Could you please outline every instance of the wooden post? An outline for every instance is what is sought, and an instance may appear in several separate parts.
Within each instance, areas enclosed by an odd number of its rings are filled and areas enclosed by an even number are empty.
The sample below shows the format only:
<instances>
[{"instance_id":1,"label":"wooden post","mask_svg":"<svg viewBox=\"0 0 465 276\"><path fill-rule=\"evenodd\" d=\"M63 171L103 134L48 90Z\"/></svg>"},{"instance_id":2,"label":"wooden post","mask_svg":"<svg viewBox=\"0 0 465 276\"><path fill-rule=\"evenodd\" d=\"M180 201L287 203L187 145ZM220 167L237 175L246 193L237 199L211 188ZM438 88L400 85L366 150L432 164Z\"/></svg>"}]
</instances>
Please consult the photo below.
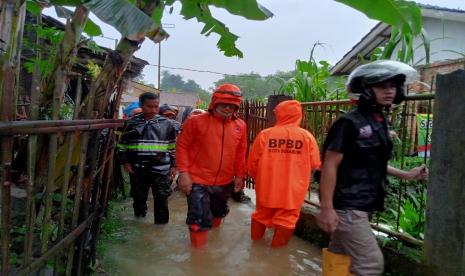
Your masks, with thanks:
<instances>
[{"instance_id":1,"label":"wooden post","mask_svg":"<svg viewBox=\"0 0 465 276\"><path fill-rule=\"evenodd\" d=\"M465 175L465 164L464 160L465 152L465 126L464 122L465 114L465 70L459 70L446 75L439 75L437 79L437 88L433 121L434 129L432 135L431 161L426 220L425 243L424 247L426 262L431 268L429 275L465 275L465 187L464 183Z\"/></svg>"},{"instance_id":2,"label":"wooden post","mask_svg":"<svg viewBox=\"0 0 465 276\"><path fill-rule=\"evenodd\" d=\"M268 101L266 111L266 115L267 125L265 126L269 127L273 126L275 123L275 118L274 109L280 102L293 99L292 96L284 95L272 95L268 97Z\"/></svg>"}]
</instances>

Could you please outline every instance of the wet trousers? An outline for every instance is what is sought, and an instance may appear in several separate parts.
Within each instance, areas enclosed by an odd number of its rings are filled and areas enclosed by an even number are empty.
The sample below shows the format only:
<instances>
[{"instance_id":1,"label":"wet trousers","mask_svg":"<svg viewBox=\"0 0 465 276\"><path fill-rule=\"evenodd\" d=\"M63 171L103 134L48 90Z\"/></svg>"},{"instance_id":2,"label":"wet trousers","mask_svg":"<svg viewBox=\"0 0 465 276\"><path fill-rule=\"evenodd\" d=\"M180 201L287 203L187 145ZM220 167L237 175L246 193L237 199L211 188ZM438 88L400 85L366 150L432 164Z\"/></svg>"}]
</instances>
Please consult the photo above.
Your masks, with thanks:
<instances>
[{"instance_id":1,"label":"wet trousers","mask_svg":"<svg viewBox=\"0 0 465 276\"><path fill-rule=\"evenodd\" d=\"M169 222L168 198L171 193L171 181L168 175L159 174L137 170L134 174L130 174L131 190L130 194L133 199L133 207L135 216L145 216L147 212L147 204L148 192L151 187L152 193L154 200L154 220L156 224L161 224Z\"/></svg>"},{"instance_id":2,"label":"wet trousers","mask_svg":"<svg viewBox=\"0 0 465 276\"><path fill-rule=\"evenodd\" d=\"M369 224L369 213L356 210L336 210L340 219L335 232L331 235L331 239L328 248L328 250L334 253L347 255L350 256L351 261L350 272L354 275L361 275L365 276L378 275L382 274L384 267L384 258Z\"/></svg>"},{"instance_id":3,"label":"wet trousers","mask_svg":"<svg viewBox=\"0 0 465 276\"><path fill-rule=\"evenodd\" d=\"M214 186L197 184L193 183L191 192L187 197L188 207L188 211L186 223L188 224L191 231L202 231L211 229L214 218L223 218L230 212L227 203L233 189L233 185L229 184L228 185Z\"/></svg>"},{"instance_id":4,"label":"wet trousers","mask_svg":"<svg viewBox=\"0 0 465 276\"><path fill-rule=\"evenodd\" d=\"M277 226L275 225L281 226L288 229L294 229L300 215L300 209L292 209L270 208L264 207L257 205L256 210L252 215L252 219L255 220L268 227Z\"/></svg>"}]
</instances>

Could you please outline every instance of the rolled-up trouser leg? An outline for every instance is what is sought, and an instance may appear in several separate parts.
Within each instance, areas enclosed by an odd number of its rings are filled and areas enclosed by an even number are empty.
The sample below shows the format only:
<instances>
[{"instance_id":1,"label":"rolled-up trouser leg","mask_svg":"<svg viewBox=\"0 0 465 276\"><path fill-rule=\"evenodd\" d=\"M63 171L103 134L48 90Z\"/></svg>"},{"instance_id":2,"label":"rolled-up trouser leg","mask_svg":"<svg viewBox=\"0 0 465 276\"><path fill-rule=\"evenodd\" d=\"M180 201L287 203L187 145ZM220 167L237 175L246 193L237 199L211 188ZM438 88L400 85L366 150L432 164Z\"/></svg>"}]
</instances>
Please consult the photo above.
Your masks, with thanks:
<instances>
[{"instance_id":1,"label":"rolled-up trouser leg","mask_svg":"<svg viewBox=\"0 0 465 276\"><path fill-rule=\"evenodd\" d=\"M354 210L337 210L340 219L336 231L331 235L331 239L328 250L335 253L349 255L351 260L350 272L355 275L381 275L384 268L384 258L369 224L369 214L366 212Z\"/></svg>"},{"instance_id":2,"label":"rolled-up trouser leg","mask_svg":"<svg viewBox=\"0 0 465 276\"><path fill-rule=\"evenodd\" d=\"M130 174L131 188L131 195L133 199L133 207L135 216L145 216L147 211L147 203L146 203L148 195L148 191L150 186L145 176L144 178L143 175L137 174Z\"/></svg>"},{"instance_id":3,"label":"rolled-up trouser leg","mask_svg":"<svg viewBox=\"0 0 465 276\"><path fill-rule=\"evenodd\" d=\"M211 229L213 221L213 217L212 213L210 209L210 194L207 189L208 186L197 184L193 184L192 189L190 193L187 197L188 205L188 210L186 222L189 226L190 230L195 232L198 231L203 231Z\"/></svg>"},{"instance_id":4,"label":"rolled-up trouser leg","mask_svg":"<svg viewBox=\"0 0 465 276\"><path fill-rule=\"evenodd\" d=\"M152 184L152 192L154 200L154 220L155 224L161 224L168 223L169 219L168 198L171 193L171 182L168 175L163 175L155 174Z\"/></svg>"}]
</instances>

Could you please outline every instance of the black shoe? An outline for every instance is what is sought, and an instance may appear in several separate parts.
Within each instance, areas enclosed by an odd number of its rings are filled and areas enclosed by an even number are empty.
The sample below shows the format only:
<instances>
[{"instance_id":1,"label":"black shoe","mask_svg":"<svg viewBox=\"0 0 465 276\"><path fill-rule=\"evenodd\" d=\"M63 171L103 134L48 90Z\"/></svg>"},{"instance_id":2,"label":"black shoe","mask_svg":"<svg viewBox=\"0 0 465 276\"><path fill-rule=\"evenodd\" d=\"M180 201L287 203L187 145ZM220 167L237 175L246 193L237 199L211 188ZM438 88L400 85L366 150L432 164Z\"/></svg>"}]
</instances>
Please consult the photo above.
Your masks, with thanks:
<instances>
[{"instance_id":1,"label":"black shoe","mask_svg":"<svg viewBox=\"0 0 465 276\"><path fill-rule=\"evenodd\" d=\"M243 190L240 191L236 193L233 192L231 197L232 197L233 200L240 203L247 203L251 202L251 198L246 195L245 194Z\"/></svg>"}]
</instances>

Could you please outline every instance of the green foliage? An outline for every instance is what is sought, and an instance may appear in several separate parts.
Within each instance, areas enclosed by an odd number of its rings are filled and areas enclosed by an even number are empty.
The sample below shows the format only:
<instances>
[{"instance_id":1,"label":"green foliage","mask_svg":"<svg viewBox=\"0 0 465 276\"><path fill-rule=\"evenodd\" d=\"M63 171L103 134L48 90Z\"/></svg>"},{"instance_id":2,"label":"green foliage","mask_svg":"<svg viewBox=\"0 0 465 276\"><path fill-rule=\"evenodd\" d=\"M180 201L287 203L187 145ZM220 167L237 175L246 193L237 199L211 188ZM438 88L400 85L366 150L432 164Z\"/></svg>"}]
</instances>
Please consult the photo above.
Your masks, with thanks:
<instances>
[{"instance_id":1,"label":"green foliage","mask_svg":"<svg viewBox=\"0 0 465 276\"><path fill-rule=\"evenodd\" d=\"M399 216L399 231L405 234L418 239L423 239L425 218L426 194L426 188L423 182L417 181L403 182L397 178L393 177L389 177L389 183L387 187L385 202L386 211L380 214L380 220L385 223L395 231L397 223L397 219ZM423 164L423 159L418 157L404 157L404 169L408 170ZM389 163L394 167L401 168L401 160L393 160ZM399 202L399 194L402 195Z\"/></svg>"},{"instance_id":2,"label":"green foliage","mask_svg":"<svg viewBox=\"0 0 465 276\"><path fill-rule=\"evenodd\" d=\"M167 72L166 70L162 72L161 85L161 89L166 91L175 92L183 92L190 93L194 92L198 93L204 91L194 80L189 80L185 81L181 75L175 74L171 74L168 70Z\"/></svg>"},{"instance_id":3,"label":"green foliage","mask_svg":"<svg viewBox=\"0 0 465 276\"><path fill-rule=\"evenodd\" d=\"M52 62L55 58L56 55L59 48L59 45L64 36L64 32L54 27L48 27L44 25L31 24L30 26L29 24L25 26L25 30L34 32L38 37L44 41L43 46L39 46L34 42L30 41L27 37L24 36L23 47L33 52L34 56L35 57L23 63L28 73L33 73L35 68L36 64L38 65L41 73L41 78L45 79L52 73L54 65ZM42 57L41 59L37 59L37 53L40 53Z\"/></svg>"},{"instance_id":4,"label":"green foliage","mask_svg":"<svg viewBox=\"0 0 465 276\"><path fill-rule=\"evenodd\" d=\"M99 46L94 40L88 40L86 45L94 54L98 54L102 55L106 54L106 51Z\"/></svg>"},{"instance_id":5,"label":"green foliage","mask_svg":"<svg viewBox=\"0 0 465 276\"><path fill-rule=\"evenodd\" d=\"M101 28L94 22L91 19L87 18L87 20L83 30L83 32L92 37L93 36L99 36L103 34ZM58 16L59 17L67 19L71 19L72 18L74 13L70 10L66 8L59 6L55 6L55 10Z\"/></svg>"},{"instance_id":6,"label":"green foliage","mask_svg":"<svg viewBox=\"0 0 465 276\"><path fill-rule=\"evenodd\" d=\"M36 2L37 1L31 0L27 0L26 4L26 8L28 12L29 12L35 16L41 15L42 9L41 5Z\"/></svg>"},{"instance_id":7,"label":"green foliage","mask_svg":"<svg viewBox=\"0 0 465 276\"><path fill-rule=\"evenodd\" d=\"M211 94L205 91L200 91L198 94L199 101L197 104L196 108L207 110L211 100Z\"/></svg>"},{"instance_id":8,"label":"green foliage","mask_svg":"<svg viewBox=\"0 0 465 276\"><path fill-rule=\"evenodd\" d=\"M262 76L257 73L252 72L247 74L231 75L226 75L221 79L215 82L215 87L225 83L231 83L239 86L244 95L245 98L250 99L264 99L271 95L278 93L282 83L286 81L292 77L293 72L283 72L279 71L274 74L265 76Z\"/></svg>"},{"instance_id":9,"label":"green foliage","mask_svg":"<svg viewBox=\"0 0 465 276\"><path fill-rule=\"evenodd\" d=\"M317 62L314 57L314 51L317 46L322 46L323 44L316 42L311 50L309 59L308 61L298 60L296 62L295 69L295 73L293 77L287 81L282 83L280 90L280 92L286 93L293 96L297 100L304 102L322 101L335 99L339 97L339 91L344 91L344 80L331 77L330 69L330 65L328 62L324 61Z\"/></svg>"},{"instance_id":10,"label":"green foliage","mask_svg":"<svg viewBox=\"0 0 465 276\"><path fill-rule=\"evenodd\" d=\"M402 0L335 0L349 6L363 13L370 18L384 22L396 28L405 34L410 34L413 36L421 34L422 24L421 9L415 2Z\"/></svg>"},{"instance_id":11,"label":"green foliage","mask_svg":"<svg viewBox=\"0 0 465 276\"><path fill-rule=\"evenodd\" d=\"M128 233L128 227L123 222L120 214L123 212L125 207L117 201L110 201L107 208L106 215L102 220L101 225L101 230L99 234L99 238L97 241L97 254L101 256L107 250L107 246L112 243L119 243L127 241L130 233Z\"/></svg>"},{"instance_id":12,"label":"green foliage","mask_svg":"<svg viewBox=\"0 0 465 276\"><path fill-rule=\"evenodd\" d=\"M221 0L198 0L194 1L190 0L180 0L182 7L180 13L186 20L195 18L200 23L206 24L200 33L208 37L211 33L215 33L221 37L217 43L217 47L228 57L235 56L242 58L244 54L236 47L236 43L238 36L232 33L226 25L217 19L213 17L210 8L212 6L225 9L232 14L241 16L247 19L254 20L265 20L271 17L273 14L254 0L237 0L233 1ZM166 0L165 3L168 7L174 4L174 0Z\"/></svg>"},{"instance_id":13,"label":"green foliage","mask_svg":"<svg viewBox=\"0 0 465 276\"><path fill-rule=\"evenodd\" d=\"M87 75L89 75L94 81L97 78L100 73L102 68L97 64L94 63L90 60L89 59L87 66L88 72L87 70Z\"/></svg>"},{"instance_id":14,"label":"green foliage","mask_svg":"<svg viewBox=\"0 0 465 276\"><path fill-rule=\"evenodd\" d=\"M99 18L106 23L114 27L126 38L133 41L141 41L146 37L147 37L155 42L159 42L169 36L161 27L160 24L155 23L154 20L137 7L126 0L91 0L81 3Z\"/></svg>"}]
</instances>

